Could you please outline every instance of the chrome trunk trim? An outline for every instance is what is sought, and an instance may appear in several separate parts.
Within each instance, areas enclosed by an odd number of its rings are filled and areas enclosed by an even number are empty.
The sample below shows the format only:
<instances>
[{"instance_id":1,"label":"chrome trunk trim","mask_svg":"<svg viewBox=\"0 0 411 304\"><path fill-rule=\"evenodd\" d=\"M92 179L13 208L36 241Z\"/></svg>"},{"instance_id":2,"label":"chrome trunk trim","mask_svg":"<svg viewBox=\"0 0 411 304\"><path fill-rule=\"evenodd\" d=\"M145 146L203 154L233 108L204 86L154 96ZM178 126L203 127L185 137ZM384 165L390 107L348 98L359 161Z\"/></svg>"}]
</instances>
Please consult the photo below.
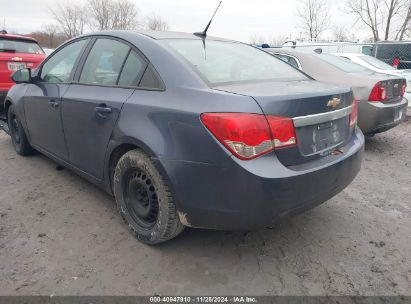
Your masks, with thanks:
<instances>
[{"instance_id":1,"label":"chrome trunk trim","mask_svg":"<svg viewBox=\"0 0 411 304\"><path fill-rule=\"evenodd\" d=\"M336 120L342 118L351 114L352 110L352 106L350 106L345 108L330 112L328 112L316 114L305 116L297 117L293 118L294 126L297 127L301 127L313 125L320 124L327 122Z\"/></svg>"}]
</instances>

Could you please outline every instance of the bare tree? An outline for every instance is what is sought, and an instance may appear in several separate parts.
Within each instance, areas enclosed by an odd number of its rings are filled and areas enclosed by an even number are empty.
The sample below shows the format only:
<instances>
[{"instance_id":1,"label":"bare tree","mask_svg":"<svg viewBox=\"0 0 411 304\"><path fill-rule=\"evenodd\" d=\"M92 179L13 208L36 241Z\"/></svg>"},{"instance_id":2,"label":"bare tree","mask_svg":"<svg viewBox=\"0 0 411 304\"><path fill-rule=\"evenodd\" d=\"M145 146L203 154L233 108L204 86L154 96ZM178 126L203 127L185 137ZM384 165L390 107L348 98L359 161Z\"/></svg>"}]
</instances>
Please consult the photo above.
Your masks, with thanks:
<instances>
[{"instance_id":1,"label":"bare tree","mask_svg":"<svg viewBox=\"0 0 411 304\"><path fill-rule=\"evenodd\" d=\"M112 28L112 24L114 8L113 4L111 0L88 0L88 6L90 11L90 15L94 19L89 21L91 27L97 30L108 30Z\"/></svg>"},{"instance_id":2,"label":"bare tree","mask_svg":"<svg viewBox=\"0 0 411 304\"><path fill-rule=\"evenodd\" d=\"M347 29L344 25L335 25L333 28L334 36L337 41L341 42L349 40L349 35Z\"/></svg>"},{"instance_id":3,"label":"bare tree","mask_svg":"<svg viewBox=\"0 0 411 304\"><path fill-rule=\"evenodd\" d=\"M348 0L347 4L351 14L356 15L359 21L371 30L374 41L387 40L393 37L393 33L396 33L395 39L403 38L405 33L407 30L411 14L410 10L411 0ZM397 27L397 30L392 29Z\"/></svg>"},{"instance_id":4,"label":"bare tree","mask_svg":"<svg viewBox=\"0 0 411 304\"><path fill-rule=\"evenodd\" d=\"M274 47L277 46L282 46L288 39L286 35L278 35L280 36L272 37L272 39L270 41L270 46Z\"/></svg>"},{"instance_id":5,"label":"bare tree","mask_svg":"<svg viewBox=\"0 0 411 304\"><path fill-rule=\"evenodd\" d=\"M43 25L43 32L48 38L47 47L52 48L53 48L54 44L55 37L58 32L58 26L54 24L45 24L47 25Z\"/></svg>"},{"instance_id":6,"label":"bare tree","mask_svg":"<svg viewBox=\"0 0 411 304\"><path fill-rule=\"evenodd\" d=\"M406 13L403 21L401 26L396 35L395 39L400 41L404 39L406 35L410 32L411 24L410 25L411 15L411 0L408 4L408 8L406 9Z\"/></svg>"},{"instance_id":7,"label":"bare tree","mask_svg":"<svg viewBox=\"0 0 411 304\"><path fill-rule=\"evenodd\" d=\"M71 3L65 2L67 3L60 2L54 7L50 9L52 15L56 22L59 26L61 31L69 38L71 38L83 34L85 27L87 19L87 8L81 4Z\"/></svg>"},{"instance_id":8,"label":"bare tree","mask_svg":"<svg viewBox=\"0 0 411 304\"><path fill-rule=\"evenodd\" d=\"M113 25L113 29L124 30L129 30L134 29L138 26L137 18L138 14L138 10L135 4L128 0L119 0L114 4L115 10Z\"/></svg>"},{"instance_id":9,"label":"bare tree","mask_svg":"<svg viewBox=\"0 0 411 304\"><path fill-rule=\"evenodd\" d=\"M114 29L125 30L132 29L136 28L137 24L137 20L138 10L135 4L130 0L88 0L88 3L92 18L93 19L90 23L91 27L97 30L109 30Z\"/></svg>"},{"instance_id":10,"label":"bare tree","mask_svg":"<svg viewBox=\"0 0 411 304\"><path fill-rule=\"evenodd\" d=\"M296 16L300 18L301 20L300 28L308 35L311 41L318 39L328 25L329 21L329 8L327 4L326 0L300 0L300 4L296 12Z\"/></svg>"},{"instance_id":11,"label":"bare tree","mask_svg":"<svg viewBox=\"0 0 411 304\"><path fill-rule=\"evenodd\" d=\"M253 45L262 45L265 41L264 37L261 37L263 36L257 34L253 34L250 38L249 41L250 39L250 44Z\"/></svg>"},{"instance_id":12,"label":"bare tree","mask_svg":"<svg viewBox=\"0 0 411 304\"><path fill-rule=\"evenodd\" d=\"M148 30L159 31L165 31L169 29L169 26L167 22L160 16L153 12L152 15L146 18L146 27Z\"/></svg>"}]
</instances>

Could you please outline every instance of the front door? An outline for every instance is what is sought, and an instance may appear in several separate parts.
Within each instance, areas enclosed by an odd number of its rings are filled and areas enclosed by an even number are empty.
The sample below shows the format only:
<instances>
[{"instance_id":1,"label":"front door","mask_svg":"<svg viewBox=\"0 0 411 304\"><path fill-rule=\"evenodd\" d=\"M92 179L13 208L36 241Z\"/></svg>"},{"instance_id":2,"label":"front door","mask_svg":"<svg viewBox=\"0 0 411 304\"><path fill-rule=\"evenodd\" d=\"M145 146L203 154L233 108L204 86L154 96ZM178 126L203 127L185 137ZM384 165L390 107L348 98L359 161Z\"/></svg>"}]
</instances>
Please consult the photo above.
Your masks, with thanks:
<instances>
[{"instance_id":1,"label":"front door","mask_svg":"<svg viewBox=\"0 0 411 304\"><path fill-rule=\"evenodd\" d=\"M70 80L76 63L87 40L83 39L72 43L66 46L57 52L45 62L41 68L40 74L36 83L30 85L25 95L24 102L24 106L29 135L31 143L36 147L40 148L64 160L68 160L68 152L66 147L61 118L61 108L62 96L68 89L70 85Z\"/></svg>"}]
</instances>

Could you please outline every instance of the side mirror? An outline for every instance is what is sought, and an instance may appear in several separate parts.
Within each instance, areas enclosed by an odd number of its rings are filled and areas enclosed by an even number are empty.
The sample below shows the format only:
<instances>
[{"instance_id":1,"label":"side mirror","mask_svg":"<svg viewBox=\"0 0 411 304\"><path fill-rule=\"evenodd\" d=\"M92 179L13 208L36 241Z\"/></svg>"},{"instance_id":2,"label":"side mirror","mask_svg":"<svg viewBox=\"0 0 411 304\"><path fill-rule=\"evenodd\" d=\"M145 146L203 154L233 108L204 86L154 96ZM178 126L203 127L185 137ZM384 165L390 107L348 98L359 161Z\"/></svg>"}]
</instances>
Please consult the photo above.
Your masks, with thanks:
<instances>
[{"instance_id":1,"label":"side mirror","mask_svg":"<svg viewBox=\"0 0 411 304\"><path fill-rule=\"evenodd\" d=\"M30 83L32 82L31 69L24 68L17 71L11 76L11 78L16 84L23 83Z\"/></svg>"}]
</instances>

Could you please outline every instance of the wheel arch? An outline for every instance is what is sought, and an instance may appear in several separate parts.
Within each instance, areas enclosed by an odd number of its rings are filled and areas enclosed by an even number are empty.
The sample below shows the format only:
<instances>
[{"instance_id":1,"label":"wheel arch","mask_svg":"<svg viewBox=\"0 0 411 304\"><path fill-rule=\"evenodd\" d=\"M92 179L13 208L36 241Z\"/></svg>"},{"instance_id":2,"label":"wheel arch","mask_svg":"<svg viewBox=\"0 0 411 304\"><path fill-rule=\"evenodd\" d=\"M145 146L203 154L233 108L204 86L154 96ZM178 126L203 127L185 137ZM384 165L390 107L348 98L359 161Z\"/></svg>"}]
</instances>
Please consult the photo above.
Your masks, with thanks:
<instances>
[{"instance_id":1,"label":"wheel arch","mask_svg":"<svg viewBox=\"0 0 411 304\"><path fill-rule=\"evenodd\" d=\"M4 104L4 114L7 119L8 113L8 111L10 107L13 103L11 100L12 99L6 98Z\"/></svg>"},{"instance_id":2,"label":"wheel arch","mask_svg":"<svg viewBox=\"0 0 411 304\"><path fill-rule=\"evenodd\" d=\"M173 185L165 169L159 160L158 156L145 144L141 141L137 139L130 137L125 137L118 141L112 141L110 142L106 159L105 174L107 182L107 187L109 192L113 194L113 181L114 171L118 162L123 155L130 151L138 149L141 150L149 156L153 161L156 167L167 183L174 196L176 195L174 189Z\"/></svg>"}]
</instances>

